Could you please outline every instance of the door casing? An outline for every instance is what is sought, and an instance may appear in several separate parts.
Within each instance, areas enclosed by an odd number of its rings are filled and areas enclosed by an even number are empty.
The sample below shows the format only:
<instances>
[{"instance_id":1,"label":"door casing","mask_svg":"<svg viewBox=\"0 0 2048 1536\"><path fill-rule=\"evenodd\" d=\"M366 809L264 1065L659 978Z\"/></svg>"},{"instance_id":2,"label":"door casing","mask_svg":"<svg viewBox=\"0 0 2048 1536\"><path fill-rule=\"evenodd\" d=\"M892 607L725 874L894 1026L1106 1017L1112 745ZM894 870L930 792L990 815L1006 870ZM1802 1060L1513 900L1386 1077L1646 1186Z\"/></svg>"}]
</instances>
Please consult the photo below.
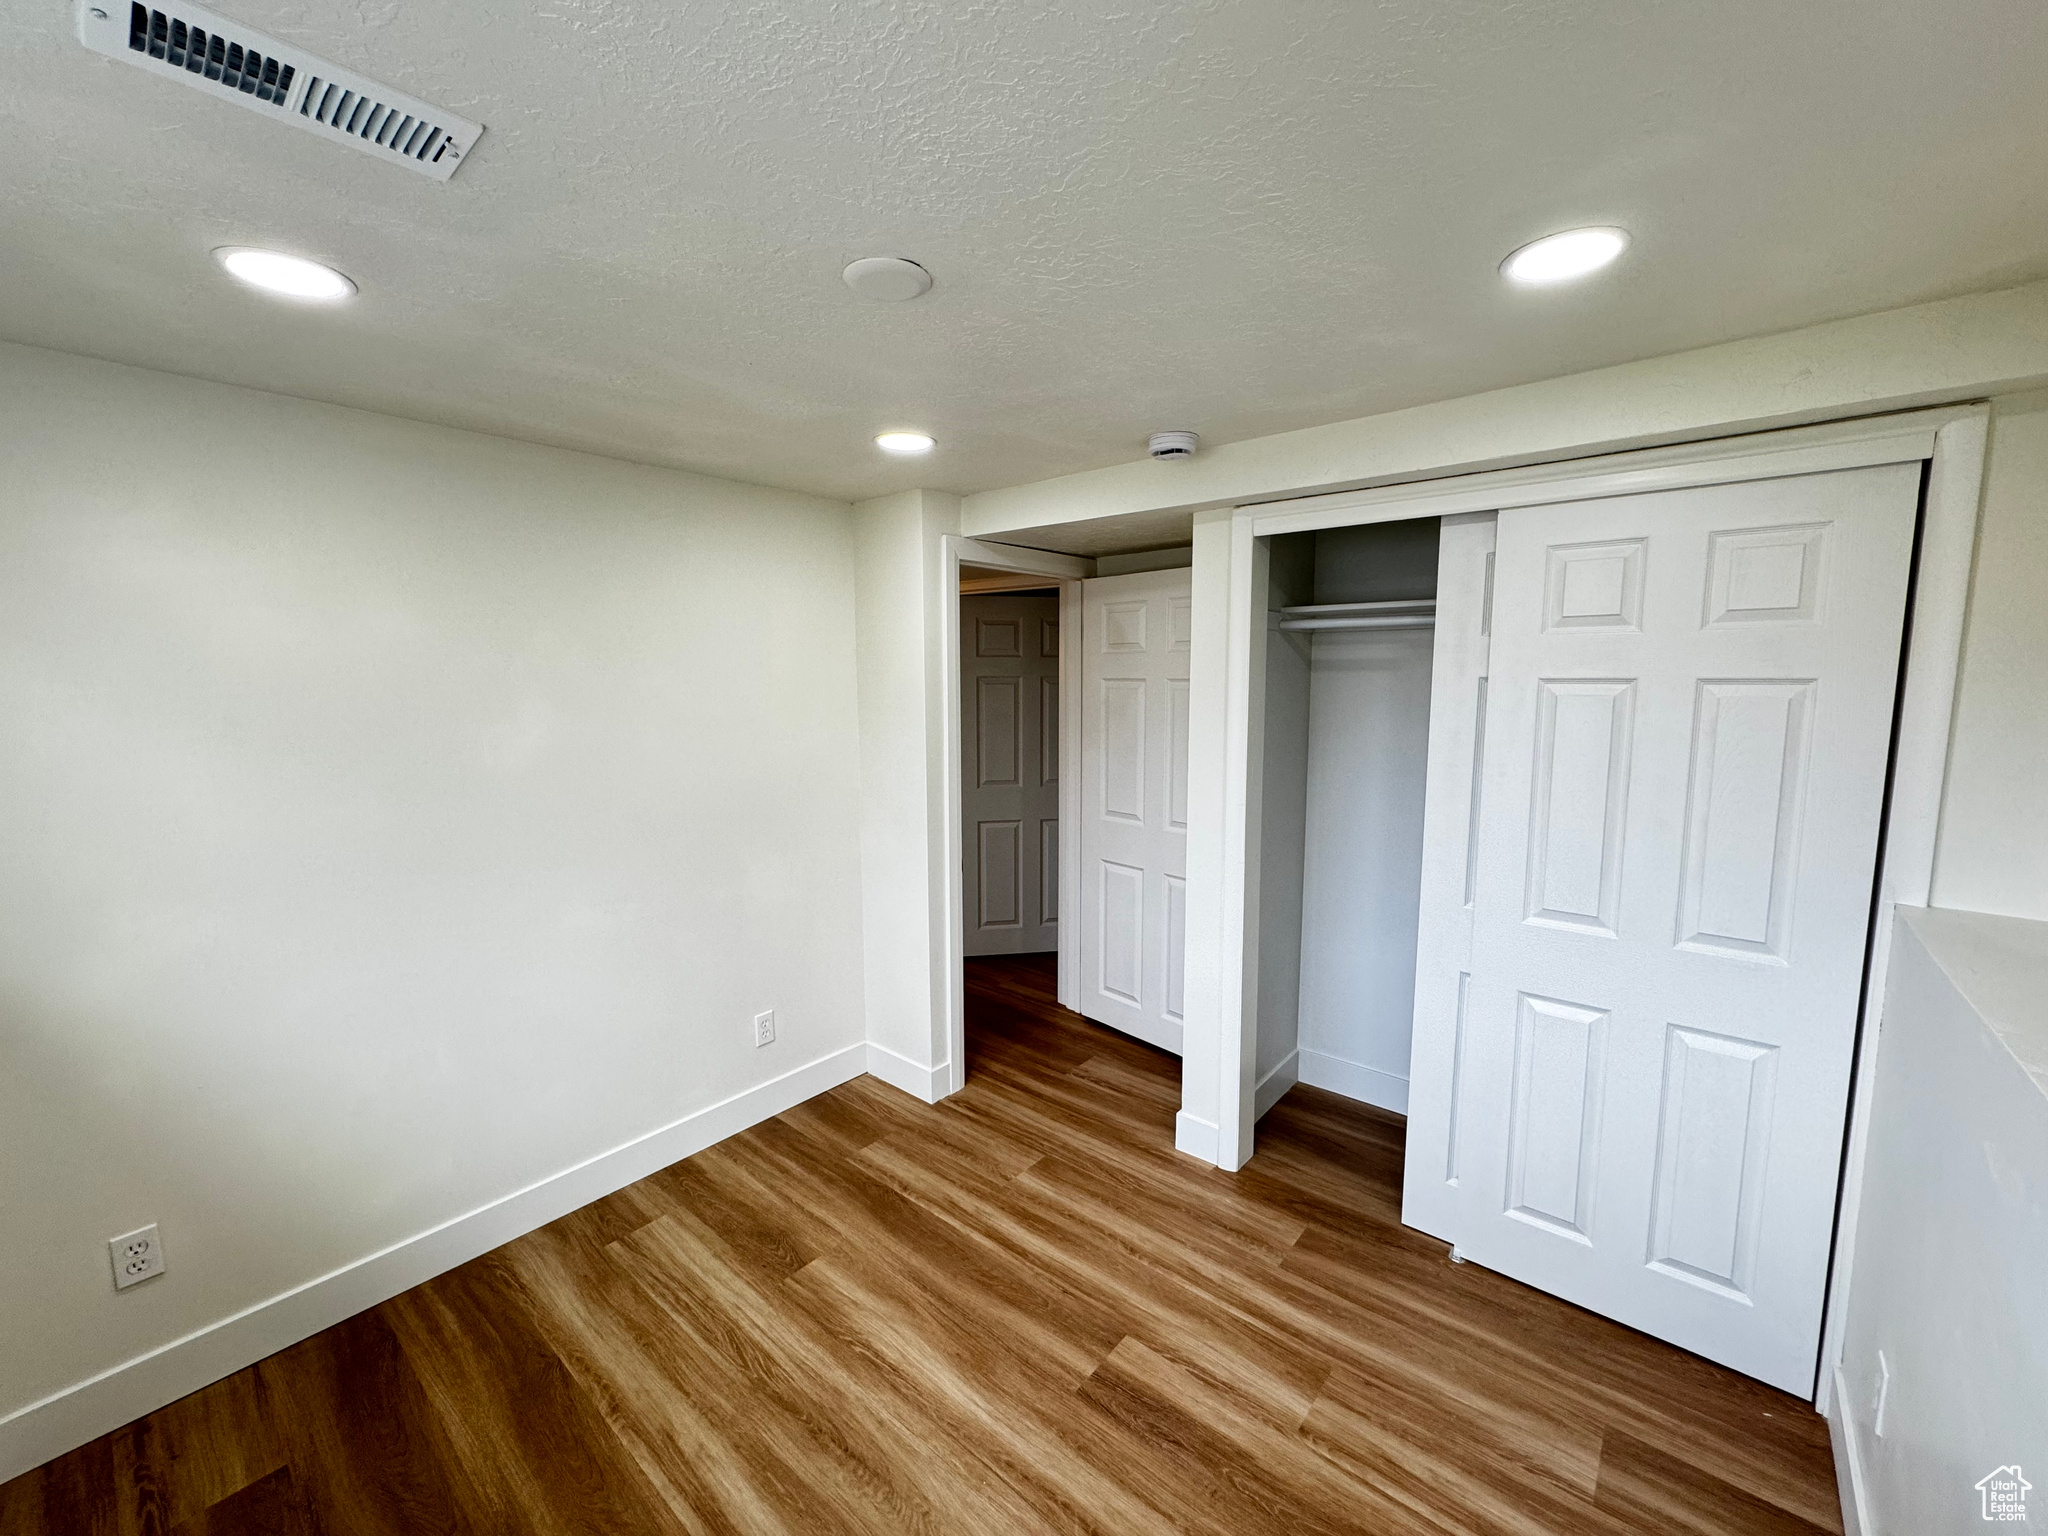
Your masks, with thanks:
<instances>
[{"instance_id":1,"label":"door casing","mask_svg":"<svg viewBox=\"0 0 2048 1536\"><path fill-rule=\"evenodd\" d=\"M977 540L958 535L944 535L938 569L944 618L940 644L939 715L940 790L944 797L943 906L939 952L944 972L945 1023L950 1077L940 1095L957 1092L965 1082L964 983L965 897L963 875L960 625L960 567L962 563L1046 578L1058 587L1060 606L1059 713L1062 725L1059 747L1059 911L1064 915L1079 911L1080 744L1079 721L1079 670L1082 578L1093 574L1093 560ZM1071 1009L1078 1001L1077 923L1061 921L1058 938L1058 1001Z\"/></svg>"}]
</instances>

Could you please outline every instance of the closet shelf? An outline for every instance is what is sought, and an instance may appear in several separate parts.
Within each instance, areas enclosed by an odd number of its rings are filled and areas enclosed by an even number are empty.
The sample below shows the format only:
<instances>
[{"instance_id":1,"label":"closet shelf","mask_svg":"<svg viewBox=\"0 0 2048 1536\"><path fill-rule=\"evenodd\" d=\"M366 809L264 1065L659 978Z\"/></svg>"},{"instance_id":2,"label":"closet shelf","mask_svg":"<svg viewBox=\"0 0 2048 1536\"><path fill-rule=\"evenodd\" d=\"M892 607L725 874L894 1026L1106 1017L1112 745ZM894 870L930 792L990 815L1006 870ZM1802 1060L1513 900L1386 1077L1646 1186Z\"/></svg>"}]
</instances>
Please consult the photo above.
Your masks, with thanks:
<instances>
[{"instance_id":1,"label":"closet shelf","mask_svg":"<svg viewBox=\"0 0 2048 1536\"><path fill-rule=\"evenodd\" d=\"M1434 627L1435 599L1417 599L1343 604L1302 605L1281 608L1279 628L1287 631L1422 628Z\"/></svg>"}]
</instances>

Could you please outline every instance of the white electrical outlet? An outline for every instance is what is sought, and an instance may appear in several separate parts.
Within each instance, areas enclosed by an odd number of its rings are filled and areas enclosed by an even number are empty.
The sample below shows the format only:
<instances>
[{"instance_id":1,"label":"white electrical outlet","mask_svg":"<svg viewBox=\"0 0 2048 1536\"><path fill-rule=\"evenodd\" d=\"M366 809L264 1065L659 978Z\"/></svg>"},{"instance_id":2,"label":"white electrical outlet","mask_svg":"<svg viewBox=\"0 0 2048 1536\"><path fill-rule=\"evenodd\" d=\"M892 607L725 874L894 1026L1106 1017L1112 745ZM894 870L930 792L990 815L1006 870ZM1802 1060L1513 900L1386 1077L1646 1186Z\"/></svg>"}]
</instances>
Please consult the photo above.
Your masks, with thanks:
<instances>
[{"instance_id":1,"label":"white electrical outlet","mask_svg":"<svg viewBox=\"0 0 2048 1536\"><path fill-rule=\"evenodd\" d=\"M164 1272L165 1266L158 1228L153 1224L110 1240L109 1247L117 1290L126 1288Z\"/></svg>"},{"instance_id":2,"label":"white electrical outlet","mask_svg":"<svg viewBox=\"0 0 2048 1536\"><path fill-rule=\"evenodd\" d=\"M773 1009L755 1015L754 1021L754 1040L757 1047L767 1046L775 1040L775 1021Z\"/></svg>"},{"instance_id":3,"label":"white electrical outlet","mask_svg":"<svg viewBox=\"0 0 2048 1536\"><path fill-rule=\"evenodd\" d=\"M1880 1350L1877 1355L1878 1379L1872 1418L1872 1430L1875 1437L1884 1438L1891 1382L1891 1375L1885 1354Z\"/></svg>"}]
</instances>

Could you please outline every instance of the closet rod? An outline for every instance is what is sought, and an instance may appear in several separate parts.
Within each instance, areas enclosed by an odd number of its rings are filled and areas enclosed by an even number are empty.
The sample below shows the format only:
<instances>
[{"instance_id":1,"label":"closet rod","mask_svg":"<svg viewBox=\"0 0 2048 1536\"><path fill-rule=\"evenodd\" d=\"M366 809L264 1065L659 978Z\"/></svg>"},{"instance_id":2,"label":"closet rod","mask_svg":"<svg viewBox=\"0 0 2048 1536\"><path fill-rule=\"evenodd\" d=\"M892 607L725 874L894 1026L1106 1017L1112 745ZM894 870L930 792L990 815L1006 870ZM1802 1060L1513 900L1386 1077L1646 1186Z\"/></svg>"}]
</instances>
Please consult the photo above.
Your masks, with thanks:
<instances>
[{"instance_id":1,"label":"closet rod","mask_svg":"<svg viewBox=\"0 0 2048 1536\"><path fill-rule=\"evenodd\" d=\"M1288 606L1279 610L1284 618L1328 618L1385 614L1433 613L1436 607L1435 598Z\"/></svg>"},{"instance_id":2,"label":"closet rod","mask_svg":"<svg viewBox=\"0 0 2048 1536\"><path fill-rule=\"evenodd\" d=\"M1311 631L1389 629L1425 629L1434 627L1434 616L1426 613L1411 613L1316 617L1283 617L1278 626L1283 631Z\"/></svg>"}]
</instances>

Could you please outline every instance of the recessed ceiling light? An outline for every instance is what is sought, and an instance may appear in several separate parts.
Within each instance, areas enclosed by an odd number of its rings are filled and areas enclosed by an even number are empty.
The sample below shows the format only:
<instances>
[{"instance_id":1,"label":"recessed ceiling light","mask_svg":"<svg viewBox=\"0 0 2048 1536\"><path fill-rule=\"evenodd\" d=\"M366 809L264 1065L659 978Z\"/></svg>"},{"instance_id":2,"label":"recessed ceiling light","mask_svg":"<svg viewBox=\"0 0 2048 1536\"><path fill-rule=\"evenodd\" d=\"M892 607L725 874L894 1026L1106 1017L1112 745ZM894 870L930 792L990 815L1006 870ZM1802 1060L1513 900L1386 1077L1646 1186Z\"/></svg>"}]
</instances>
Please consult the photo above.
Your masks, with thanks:
<instances>
[{"instance_id":1,"label":"recessed ceiling light","mask_svg":"<svg viewBox=\"0 0 2048 1536\"><path fill-rule=\"evenodd\" d=\"M919 455L930 452L935 446L935 440L927 434L908 431L892 431L879 434L874 441L885 452L901 455Z\"/></svg>"},{"instance_id":2,"label":"recessed ceiling light","mask_svg":"<svg viewBox=\"0 0 2048 1536\"><path fill-rule=\"evenodd\" d=\"M1619 257L1630 242L1627 232L1617 227L1588 227L1554 234L1527 244L1511 253L1501 264L1501 272L1510 280L1522 285L1544 285L1571 280L1601 269Z\"/></svg>"},{"instance_id":3,"label":"recessed ceiling light","mask_svg":"<svg viewBox=\"0 0 2048 1536\"><path fill-rule=\"evenodd\" d=\"M225 270L239 281L276 296L312 302L333 302L353 296L358 291L353 281L340 272L316 262L278 252L255 248L225 247L213 253Z\"/></svg>"}]
</instances>

